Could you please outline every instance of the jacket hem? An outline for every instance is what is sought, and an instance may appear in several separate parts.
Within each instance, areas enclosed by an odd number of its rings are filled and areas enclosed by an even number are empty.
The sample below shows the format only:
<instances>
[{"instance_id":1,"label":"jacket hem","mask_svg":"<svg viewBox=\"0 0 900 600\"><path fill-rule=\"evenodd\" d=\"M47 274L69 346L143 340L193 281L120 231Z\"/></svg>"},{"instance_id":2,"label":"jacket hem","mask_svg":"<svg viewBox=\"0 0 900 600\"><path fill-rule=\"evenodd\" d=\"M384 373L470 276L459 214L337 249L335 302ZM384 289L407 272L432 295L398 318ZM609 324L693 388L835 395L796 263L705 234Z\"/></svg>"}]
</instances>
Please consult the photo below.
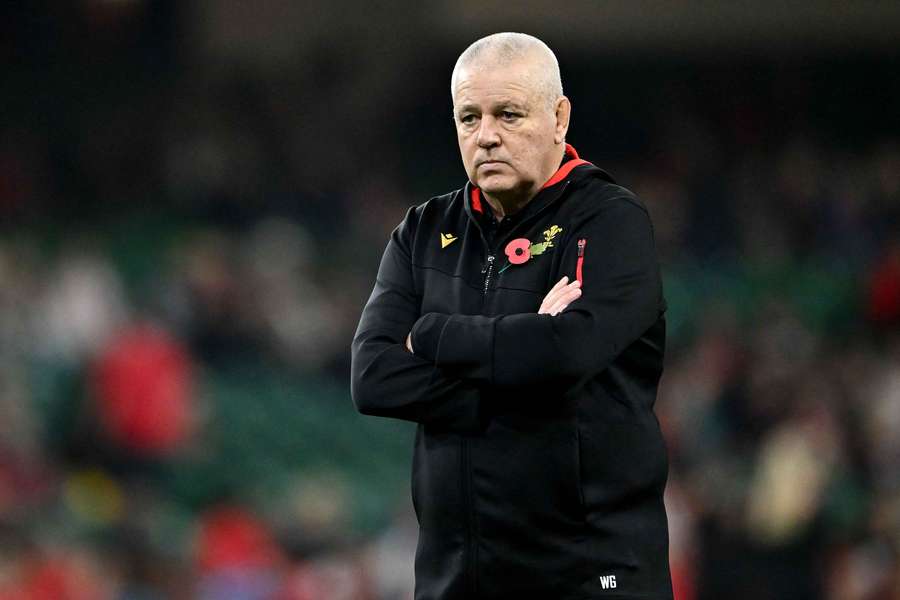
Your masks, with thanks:
<instances>
[{"instance_id":1,"label":"jacket hem","mask_svg":"<svg viewBox=\"0 0 900 600\"><path fill-rule=\"evenodd\" d=\"M640 594L609 594L601 591L601 593L590 595L568 597L563 600L673 600L672 594L666 595Z\"/></svg>"}]
</instances>

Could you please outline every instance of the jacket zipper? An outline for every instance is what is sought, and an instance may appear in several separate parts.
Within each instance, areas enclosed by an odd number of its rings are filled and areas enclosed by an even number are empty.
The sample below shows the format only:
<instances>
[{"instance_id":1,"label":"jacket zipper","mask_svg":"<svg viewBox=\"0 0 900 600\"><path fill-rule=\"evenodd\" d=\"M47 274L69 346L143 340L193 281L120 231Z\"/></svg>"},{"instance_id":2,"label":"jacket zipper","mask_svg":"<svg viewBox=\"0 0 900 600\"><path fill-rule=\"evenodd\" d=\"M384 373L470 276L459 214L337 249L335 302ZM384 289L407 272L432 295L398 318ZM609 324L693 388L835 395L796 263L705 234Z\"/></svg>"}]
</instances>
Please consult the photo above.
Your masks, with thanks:
<instances>
[{"instance_id":1,"label":"jacket zipper","mask_svg":"<svg viewBox=\"0 0 900 600\"><path fill-rule=\"evenodd\" d=\"M580 238L577 243L577 253L576 278L583 287L583 275L582 271L586 244L586 238Z\"/></svg>"},{"instance_id":2,"label":"jacket zipper","mask_svg":"<svg viewBox=\"0 0 900 600\"><path fill-rule=\"evenodd\" d=\"M483 296L487 294L489 288L491 276L492 276L493 272L495 257L492 253L487 256L487 263L482 272L486 274L484 279Z\"/></svg>"}]
</instances>

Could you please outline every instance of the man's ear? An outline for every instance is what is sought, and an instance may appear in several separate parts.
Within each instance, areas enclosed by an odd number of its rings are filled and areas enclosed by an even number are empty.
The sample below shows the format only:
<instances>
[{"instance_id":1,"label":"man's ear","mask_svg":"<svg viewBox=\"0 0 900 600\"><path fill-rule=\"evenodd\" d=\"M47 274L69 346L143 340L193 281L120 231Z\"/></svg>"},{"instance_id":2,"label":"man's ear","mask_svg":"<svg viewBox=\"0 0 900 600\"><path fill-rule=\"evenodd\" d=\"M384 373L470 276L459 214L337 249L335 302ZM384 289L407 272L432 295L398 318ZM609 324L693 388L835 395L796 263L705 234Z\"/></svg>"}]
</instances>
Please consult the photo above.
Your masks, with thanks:
<instances>
[{"instance_id":1,"label":"man's ear","mask_svg":"<svg viewBox=\"0 0 900 600\"><path fill-rule=\"evenodd\" d=\"M571 103L567 97L562 96L555 102L556 129L554 138L555 144L560 144L564 142L569 125L571 110Z\"/></svg>"}]
</instances>

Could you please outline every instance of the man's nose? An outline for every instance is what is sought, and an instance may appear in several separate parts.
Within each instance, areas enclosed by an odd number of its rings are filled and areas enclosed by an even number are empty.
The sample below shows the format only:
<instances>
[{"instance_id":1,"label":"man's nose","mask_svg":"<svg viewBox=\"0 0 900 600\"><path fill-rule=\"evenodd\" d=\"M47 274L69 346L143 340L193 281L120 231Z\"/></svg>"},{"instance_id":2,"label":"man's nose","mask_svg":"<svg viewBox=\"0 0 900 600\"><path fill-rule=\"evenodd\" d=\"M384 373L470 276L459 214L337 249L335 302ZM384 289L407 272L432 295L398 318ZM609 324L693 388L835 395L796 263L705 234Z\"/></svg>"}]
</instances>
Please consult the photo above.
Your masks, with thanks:
<instances>
[{"instance_id":1,"label":"man's nose","mask_svg":"<svg viewBox=\"0 0 900 600\"><path fill-rule=\"evenodd\" d=\"M481 120L477 136L477 143L480 147L487 148L493 147L500 144L500 137L497 128L497 124L495 119L489 115L483 117Z\"/></svg>"}]
</instances>

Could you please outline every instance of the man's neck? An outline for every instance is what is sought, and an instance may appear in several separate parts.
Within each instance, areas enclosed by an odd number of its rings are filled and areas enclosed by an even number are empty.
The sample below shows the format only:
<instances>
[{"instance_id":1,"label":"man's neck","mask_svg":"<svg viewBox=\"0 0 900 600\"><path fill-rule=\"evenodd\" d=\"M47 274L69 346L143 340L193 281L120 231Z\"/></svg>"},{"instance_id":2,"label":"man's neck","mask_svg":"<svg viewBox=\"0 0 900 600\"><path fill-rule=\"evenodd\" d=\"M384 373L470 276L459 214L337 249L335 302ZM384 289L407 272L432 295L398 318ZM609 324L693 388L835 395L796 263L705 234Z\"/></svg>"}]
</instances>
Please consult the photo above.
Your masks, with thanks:
<instances>
[{"instance_id":1,"label":"man's neck","mask_svg":"<svg viewBox=\"0 0 900 600\"><path fill-rule=\"evenodd\" d=\"M504 217L512 215L516 213L526 206L534 197L538 190L533 191L529 190L527 194L508 195L499 197L485 192L481 193L490 207L497 221L500 222Z\"/></svg>"}]
</instances>

